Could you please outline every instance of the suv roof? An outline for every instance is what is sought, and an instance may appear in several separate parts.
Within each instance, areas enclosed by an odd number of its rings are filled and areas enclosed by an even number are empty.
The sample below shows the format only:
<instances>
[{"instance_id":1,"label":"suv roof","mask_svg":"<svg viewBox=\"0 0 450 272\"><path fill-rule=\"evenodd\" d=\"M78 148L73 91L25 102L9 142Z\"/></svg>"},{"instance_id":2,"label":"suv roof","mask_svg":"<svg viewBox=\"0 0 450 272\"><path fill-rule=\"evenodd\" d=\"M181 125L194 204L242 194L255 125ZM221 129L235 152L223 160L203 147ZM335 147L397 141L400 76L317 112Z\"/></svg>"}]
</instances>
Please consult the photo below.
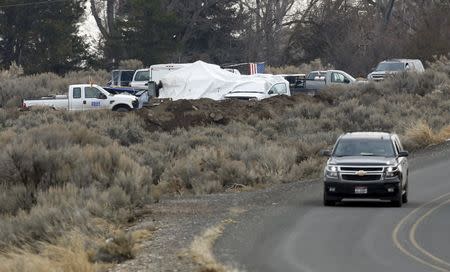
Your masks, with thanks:
<instances>
[{"instance_id":1,"label":"suv roof","mask_svg":"<svg viewBox=\"0 0 450 272\"><path fill-rule=\"evenodd\" d=\"M384 139L390 139L391 135L392 136L394 135L392 133L382 132L354 132L350 133L342 134L341 139L359 139L364 138L373 139L377 138Z\"/></svg>"}]
</instances>

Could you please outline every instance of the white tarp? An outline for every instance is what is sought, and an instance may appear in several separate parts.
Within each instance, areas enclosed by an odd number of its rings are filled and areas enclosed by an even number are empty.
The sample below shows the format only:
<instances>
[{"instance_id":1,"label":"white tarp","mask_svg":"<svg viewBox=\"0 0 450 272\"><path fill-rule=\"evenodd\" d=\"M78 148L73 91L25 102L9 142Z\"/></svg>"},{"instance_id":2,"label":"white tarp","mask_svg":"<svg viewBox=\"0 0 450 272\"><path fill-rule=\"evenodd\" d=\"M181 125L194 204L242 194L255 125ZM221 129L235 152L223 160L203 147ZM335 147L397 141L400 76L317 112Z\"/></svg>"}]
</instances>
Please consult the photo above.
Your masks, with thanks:
<instances>
[{"instance_id":1,"label":"white tarp","mask_svg":"<svg viewBox=\"0 0 450 272\"><path fill-rule=\"evenodd\" d=\"M192 99L209 98L215 100L219 100L224 99L224 95L236 90L243 91L262 91L267 92L275 83L286 82L282 77L269 75L254 75L250 76L235 74L223 69L216 65L206 63L201 61L198 61L181 69L171 72L161 79L162 87L159 98L170 98L174 100L185 99Z\"/></svg>"}]
</instances>

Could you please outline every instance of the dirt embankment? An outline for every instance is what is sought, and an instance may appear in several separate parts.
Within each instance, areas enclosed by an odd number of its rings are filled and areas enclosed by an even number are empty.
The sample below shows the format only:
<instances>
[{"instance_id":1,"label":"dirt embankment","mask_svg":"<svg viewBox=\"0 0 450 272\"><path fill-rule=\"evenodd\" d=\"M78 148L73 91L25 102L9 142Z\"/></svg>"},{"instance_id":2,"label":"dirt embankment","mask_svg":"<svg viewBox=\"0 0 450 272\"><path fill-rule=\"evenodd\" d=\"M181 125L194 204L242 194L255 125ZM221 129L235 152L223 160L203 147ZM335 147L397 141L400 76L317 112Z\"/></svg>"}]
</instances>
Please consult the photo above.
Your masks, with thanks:
<instances>
[{"instance_id":1,"label":"dirt embankment","mask_svg":"<svg viewBox=\"0 0 450 272\"><path fill-rule=\"evenodd\" d=\"M155 131L159 130L166 131L171 131L178 128L187 128L195 126L201 126L213 124L225 125L232 121L246 122L250 119L270 119L282 113L287 109L292 107L300 101L307 101L314 102L321 98L315 98L305 95L296 95L291 97L285 96L279 96L259 101L250 101L234 100L216 101L208 99L192 100L165 101L157 105L144 108L136 113L145 121L148 131Z\"/></svg>"}]
</instances>

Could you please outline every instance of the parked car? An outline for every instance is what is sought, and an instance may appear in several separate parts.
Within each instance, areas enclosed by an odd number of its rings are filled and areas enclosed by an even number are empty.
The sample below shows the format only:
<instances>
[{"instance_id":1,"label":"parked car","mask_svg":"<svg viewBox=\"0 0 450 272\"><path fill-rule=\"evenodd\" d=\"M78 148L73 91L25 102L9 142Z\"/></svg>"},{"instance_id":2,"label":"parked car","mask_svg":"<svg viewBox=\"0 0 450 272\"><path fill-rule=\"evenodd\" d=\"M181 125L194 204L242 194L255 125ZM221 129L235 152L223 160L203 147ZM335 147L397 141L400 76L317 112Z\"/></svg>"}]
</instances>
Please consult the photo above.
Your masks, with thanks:
<instances>
[{"instance_id":1,"label":"parked car","mask_svg":"<svg viewBox=\"0 0 450 272\"><path fill-rule=\"evenodd\" d=\"M130 94L118 94L114 95L108 92L100 86L88 84L80 84L78 85L70 85L69 88L68 95L59 95L37 98L39 99L24 99L22 105L23 108L41 107L49 107L55 109L60 109L73 111L107 109L120 112L127 112L141 107L139 100L137 97Z\"/></svg>"},{"instance_id":2,"label":"parked car","mask_svg":"<svg viewBox=\"0 0 450 272\"><path fill-rule=\"evenodd\" d=\"M363 198L387 200L391 201L394 206L401 207L403 203L408 203L408 152L404 150L397 134L373 132L360 132L358 133L349 133L341 135L338 139L332 151L326 150L322 151L323 155L329 157L328 161L324 170L324 188L323 197L324 205L328 206L333 205L344 199L359 199Z\"/></svg>"},{"instance_id":3,"label":"parked car","mask_svg":"<svg viewBox=\"0 0 450 272\"><path fill-rule=\"evenodd\" d=\"M273 79L268 77L262 78L252 78L251 80L245 81L233 87L233 90L224 96L225 99L254 100L260 100L276 96L283 95L291 96L291 94L289 86L289 82L285 80L281 77L273 76ZM270 85L267 84L270 83Z\"/></svg>"},{"instance_id":4,"label":"parked car","mask_svg":"<svg viewBox=\"0 0 450 272\"><path fill-rule=\"evenodd\" d=\"M374 70L374 71L370 73L367 77L368 80L378 81L385 80L386 76L404 72L415 72L420 73L424 72L424 67L421 61L417 59L391 59L380 62Z\"/></svg>"},{"instance_id":5,"label":"parked car","mask_svg":"<svg viewBox=\"0 0 450 272\"><path fill-rule=\"evenodd\" d=\"M328 86L337 85L352 84L356 82L356 79L352 76L345 72L340 70L328 70L326 71L313 71L308 74L305 79L298 82L298 92L311 93L313 94L323 89Z\"/></svg>"}]
</instances>

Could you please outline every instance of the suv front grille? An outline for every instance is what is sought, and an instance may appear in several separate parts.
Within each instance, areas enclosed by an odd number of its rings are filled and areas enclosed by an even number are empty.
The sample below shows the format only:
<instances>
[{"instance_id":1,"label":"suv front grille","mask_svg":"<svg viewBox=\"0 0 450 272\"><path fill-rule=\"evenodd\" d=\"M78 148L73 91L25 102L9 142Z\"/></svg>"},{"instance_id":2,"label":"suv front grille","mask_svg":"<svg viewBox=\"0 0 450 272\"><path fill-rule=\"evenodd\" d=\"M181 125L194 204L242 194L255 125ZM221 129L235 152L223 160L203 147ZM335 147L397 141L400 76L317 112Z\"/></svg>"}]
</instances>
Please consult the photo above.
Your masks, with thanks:
<instances>
[{"instance_id":1,"label":"suv front grille","mask_svg":"<svg viewBox=\"0 0 450 272\"><path fill-rule=\"evenodd\" d=\"M354 181L376 181L381 180L382 175L378 174L379 175L366 175L362 176L356 175L347 174L343 174L342 177L343 180Z\"/></svg>"},{"instance_id":2,"label":"suv front grille","mask_svg":"<svg viewBox=\"0 0 450 272\"><path fill-rule=\"evenodd\" d=\"M341 171L372 171L379 172L383 171L383 167L340 167Z\"/></svg>"}]
</instances>

